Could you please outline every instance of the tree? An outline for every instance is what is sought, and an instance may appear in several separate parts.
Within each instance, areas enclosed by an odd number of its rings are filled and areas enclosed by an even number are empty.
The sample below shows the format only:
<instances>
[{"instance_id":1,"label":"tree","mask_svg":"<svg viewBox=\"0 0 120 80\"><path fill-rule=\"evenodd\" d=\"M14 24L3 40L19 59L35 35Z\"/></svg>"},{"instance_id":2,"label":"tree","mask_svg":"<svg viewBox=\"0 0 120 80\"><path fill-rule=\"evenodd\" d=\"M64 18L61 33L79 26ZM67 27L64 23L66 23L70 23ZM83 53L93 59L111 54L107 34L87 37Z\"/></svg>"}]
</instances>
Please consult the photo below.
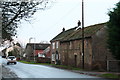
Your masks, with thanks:
<instances>
[{"instance_id":1,"label":"tree","mask_svg":"<svg viewBox=\"0 0 120 80\"><path fill-rule=\"evenodd\" d=\"M16 28L18 28L18 24L20 21L20 20L24 18L25 20L29 20L27 19L30 18L36 11L41 9L41 10L45 9L47 4L49 0L39 0L39 2L32 0L34 1L26 2L28 1L24 2L20 1L12 2L0 1L0 8L2 8L2 33L3 33L2 35L3 39L7 39L6 38L10 40L11 38L11 36L15 36L17 32L16 33ZM40 9L39 7L38 9L38 5L41 5Z\"/></svg>"},{"instance_id":2,"label":"tree","mask_svg":"<svg viewBox=\"0 0 120 80\"><path fill-rule=\"evenodd\" d=\"M120 0L116 5L115 9L114 7L113 10L109 11L108 16L109 14L110 19L107 26L108 26L108 47L110 51L114 56L116 59L120 60Z\"/></svg>"},{"instance_id":3,"label":"tree","mask_svg":"<svg viewBox=\"0 0 120 80\"><path fill-rule=\"evenodd\" d=\"M8 51L8 56L13 56L13 54L11 50L9 53Z\"/></svg>"}]
</instances>

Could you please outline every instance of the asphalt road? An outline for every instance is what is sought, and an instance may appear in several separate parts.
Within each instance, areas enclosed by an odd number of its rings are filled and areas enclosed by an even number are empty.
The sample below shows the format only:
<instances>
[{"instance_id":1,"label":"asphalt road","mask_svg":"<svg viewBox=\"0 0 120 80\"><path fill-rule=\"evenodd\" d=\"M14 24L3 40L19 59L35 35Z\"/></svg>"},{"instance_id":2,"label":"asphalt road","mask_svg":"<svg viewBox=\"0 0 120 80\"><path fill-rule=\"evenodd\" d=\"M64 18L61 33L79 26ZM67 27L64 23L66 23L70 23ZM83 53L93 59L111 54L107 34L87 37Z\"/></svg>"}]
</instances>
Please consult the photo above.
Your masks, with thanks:
<instances>
[{"instance_id":1,"label":"asphalt road","mask_svg":"<svg viewBox=\"0 0 120 80\"><path fill-rule=\"evenodd\" d=\"M20 78L30 78L28 79L32 78L30 79L37 78L44 78L42 79L48 78L54 80L52 79L56 80L57 77L57 79L62 78L62 80L63 80L63 78L66 80L68 79L66 78L70 78L67 80L72 80L70 79L76 80L80 79L80 80L82 79L87 80L85 79L90 80L90 79L94 80L92 79L96 80L99 79L98 77L86 75L77 73L62 69L60 69L48 66L41 65L27 64L22 63L18 62L17 63L16 65L13 64L9 65L5 64L7 63L5 59L2 59L2 63L5 67L9 69L13 72ZM101 80L101 77L100 79Z\"/></svg>"}]
</instances>

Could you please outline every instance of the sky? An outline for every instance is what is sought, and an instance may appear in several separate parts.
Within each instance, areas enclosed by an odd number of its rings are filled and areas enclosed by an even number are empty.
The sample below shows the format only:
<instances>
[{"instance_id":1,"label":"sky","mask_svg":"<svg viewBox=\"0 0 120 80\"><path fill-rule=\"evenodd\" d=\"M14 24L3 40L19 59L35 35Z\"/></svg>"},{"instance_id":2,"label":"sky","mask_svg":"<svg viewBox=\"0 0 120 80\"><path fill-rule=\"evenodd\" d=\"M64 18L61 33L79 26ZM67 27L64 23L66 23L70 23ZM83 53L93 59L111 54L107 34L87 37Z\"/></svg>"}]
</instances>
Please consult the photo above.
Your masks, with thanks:
<instances>
[{"instance_id":1,"label":"sky","mask_svg":"<svg viewBox=\"0 0 120 80\"><path fill-rule=\"evenodd\" d=\"M29 42L29 40L32 36L32 38L30 42L34 42L38 43L44 41L50 42L49 41L51 40L62 31L62 30L64 26L65 30L72 28L76 26L77 26L77 24L78 20L82 21L82 12L81 7L82 9L81 1L83 0L52 0L52 2L47 9L43 10L40 10L35 13L33 17L29 22L22 20L20 26L19 24L19 28L16 30L18 31L16 40L17 40L22 43L23 43L23 45ZM115 4L120 0L84 0L84 23L85 27L87 26L101 23L106 22L109 20L109 16L107 14L109 11L110 10L115 7Z\"/></svg>"}]
</instances>

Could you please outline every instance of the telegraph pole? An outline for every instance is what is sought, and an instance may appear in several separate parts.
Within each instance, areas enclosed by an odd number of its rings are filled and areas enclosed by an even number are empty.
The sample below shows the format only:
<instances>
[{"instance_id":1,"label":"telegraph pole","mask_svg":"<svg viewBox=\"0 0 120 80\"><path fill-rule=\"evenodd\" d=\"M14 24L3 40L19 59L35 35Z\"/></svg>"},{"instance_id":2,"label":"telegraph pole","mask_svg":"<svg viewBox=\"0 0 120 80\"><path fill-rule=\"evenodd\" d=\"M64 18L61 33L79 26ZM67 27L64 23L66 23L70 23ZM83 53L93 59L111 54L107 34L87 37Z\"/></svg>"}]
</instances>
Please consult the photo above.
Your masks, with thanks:
<instances>
[{"instance_id":1,"label":"telegraph pole","mask_svg":"<svg viewBox=\"0 0 120 80\"><path fill-rule=\"evenodd\" d=\"M0 45L1 47L2 37L2 9L0 5Z\"/></svg>"},{"instance_id":2,"label":"telegraph pole","mask_svg":"<svg viewBox=\"0 0 120 80\"><path fill-rule=\"evenodd\" d=\"M82 67L84 70L84 0L82 0Z\"/></svg>"}]
</instances>

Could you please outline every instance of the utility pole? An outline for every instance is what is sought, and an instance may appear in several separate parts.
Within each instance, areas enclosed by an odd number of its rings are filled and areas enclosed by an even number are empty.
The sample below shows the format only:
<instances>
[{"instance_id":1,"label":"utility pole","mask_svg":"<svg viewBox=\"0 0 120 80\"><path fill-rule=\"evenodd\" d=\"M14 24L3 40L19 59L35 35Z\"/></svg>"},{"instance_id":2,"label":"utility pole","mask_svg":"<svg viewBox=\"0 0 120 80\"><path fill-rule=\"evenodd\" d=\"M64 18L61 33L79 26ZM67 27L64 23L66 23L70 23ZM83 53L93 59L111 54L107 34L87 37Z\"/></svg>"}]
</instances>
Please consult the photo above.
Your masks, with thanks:
<instances>
[{"instance_id":1,"label":"utility pole","mask_svg":"<svg viewBox=\"0 0 120 80\"><path fill-rule=\"evenodd\" d=\"M2 37L2 9L0 5L0 45L1 47Z\"/></svg>"},{"instance_id":2,"label":"utility pole","mask_svg":"<svg viewBox=\"0 0 120 80\"><path fill-rule=\"evenodd\" d=\"M82 0L82 67L84 70L84 0Z\"/></svg>"}]
</instances>

